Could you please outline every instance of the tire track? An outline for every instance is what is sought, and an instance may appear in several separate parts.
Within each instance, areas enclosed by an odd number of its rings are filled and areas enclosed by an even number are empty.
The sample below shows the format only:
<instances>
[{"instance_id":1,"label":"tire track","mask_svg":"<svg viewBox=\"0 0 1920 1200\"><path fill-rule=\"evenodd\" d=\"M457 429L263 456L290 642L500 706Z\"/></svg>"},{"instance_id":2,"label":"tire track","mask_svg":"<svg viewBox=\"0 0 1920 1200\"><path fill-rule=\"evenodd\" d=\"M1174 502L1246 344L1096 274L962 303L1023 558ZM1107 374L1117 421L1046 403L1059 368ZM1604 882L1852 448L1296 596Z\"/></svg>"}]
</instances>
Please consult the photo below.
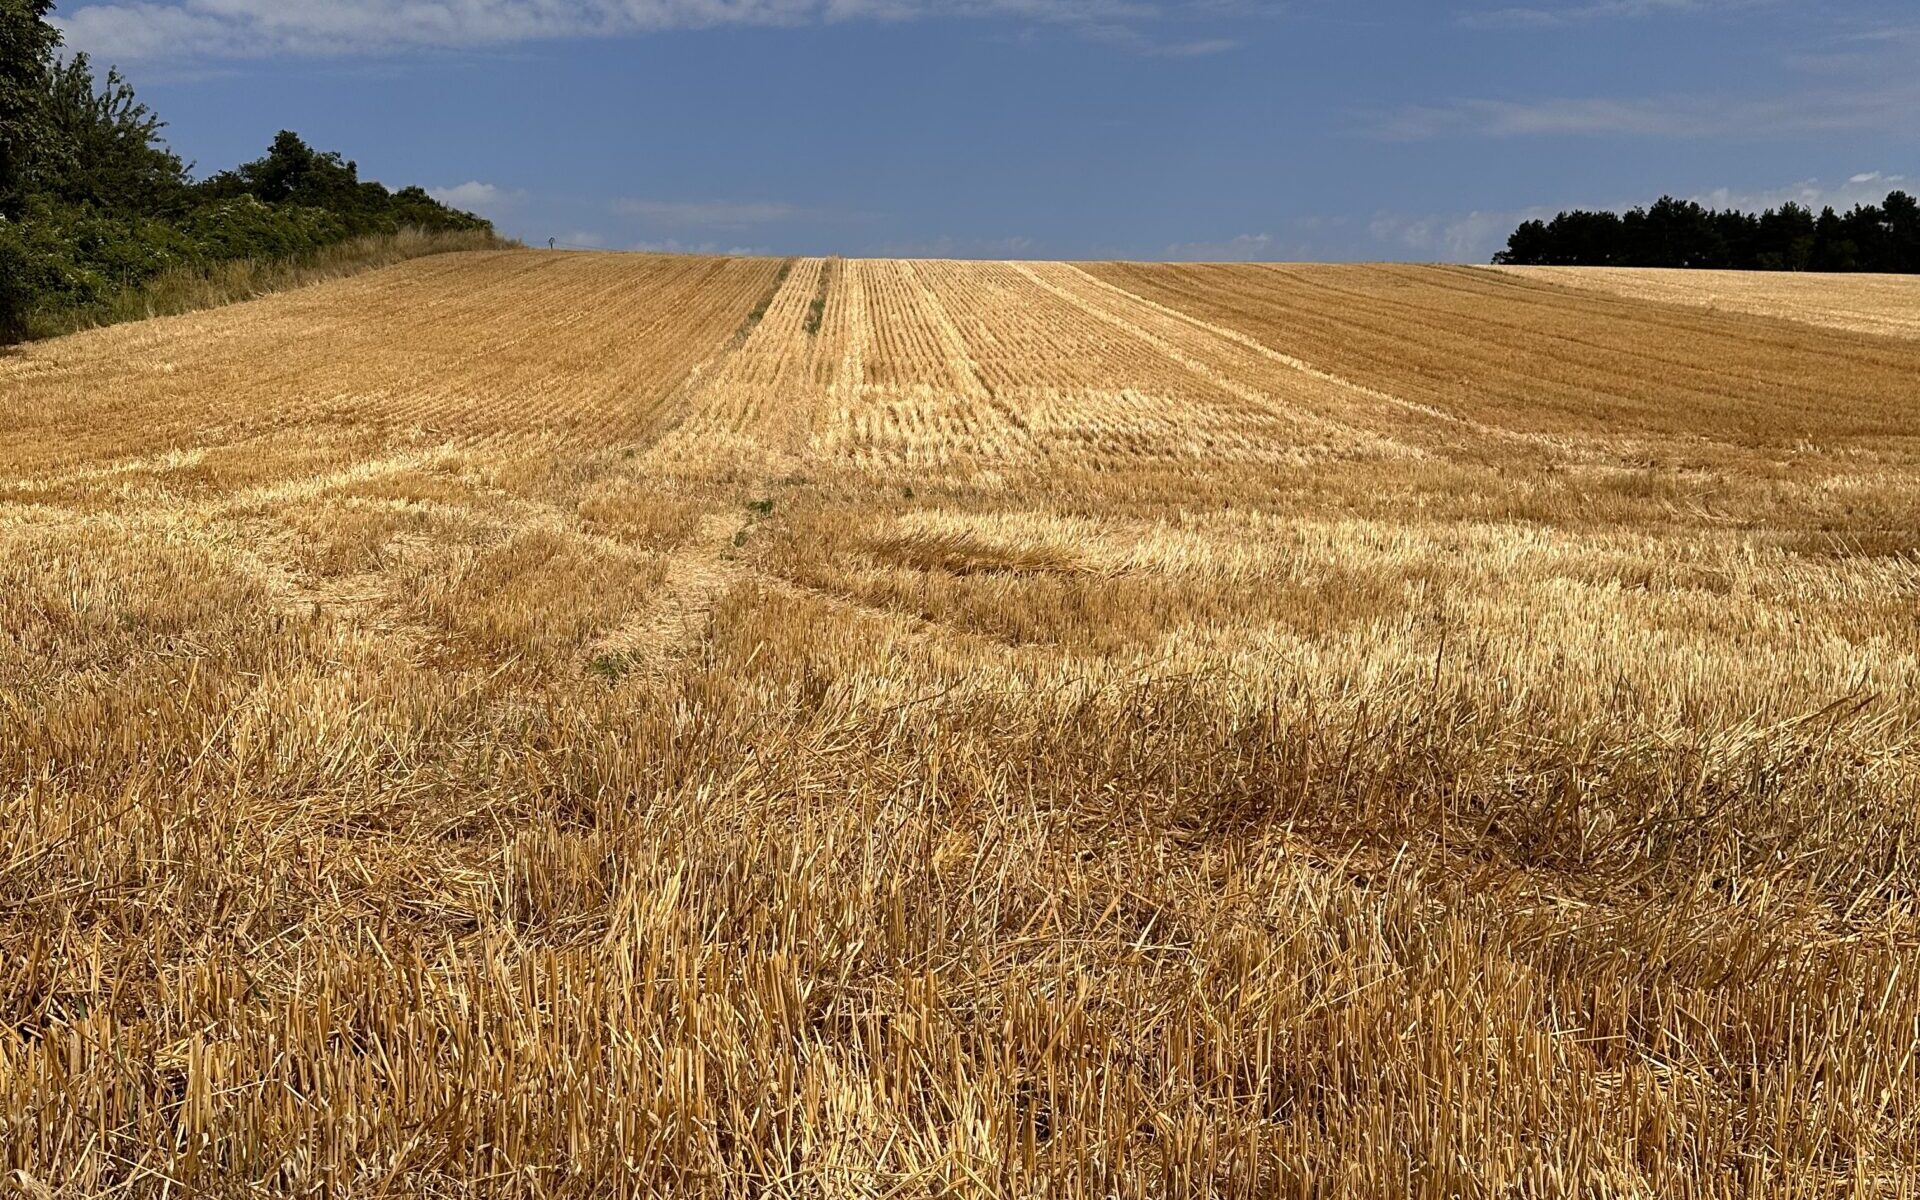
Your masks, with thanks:
<instances>
[{"instance_id":1,"label":"tire track","mask_svg":"<svg viewBox=\"0 0 1920 1200\"><path fill-rule=\"evenodd\" d=\"M1074 264L1060 264L1090 284L1235 345L1287 369L1336 388L1468 431L1484 438L1566 452L1564 442L1542 434L1530 434L1480 422L1349 379L1270 346L1247 335L1155 301L1097 277Z\"/></svg>"},{"instance_id":2,"label":"tire track","mask_svg":"<svg viewBox=\"0 0 1920 1200\"><path fill-rule=\"evenodd\" d=\"M1050 281L1031 266L1023 263L1015 266L1033 284L1087 314L1148 345L1222 391L1257 409L1296 414L1343 438L1354 448L1369 447L1399 457L1419 459L1430 456L1425 450L1285 400L1265 390L1242 383L1212 363L1187 352L1171 340L1084 295ZM1059 265L1079 278L1096 285L1108 293L1133 300L1132 294L1107 284L1066 263ZM1169 320L1187 320L1182 314L1142 300L1143 304Z\"/></svg>"},{"instance_id":3,"label":"tire track","mask_svg":"<svg viewBox=\"0 0 1920 1200\"><path fill-rule=\"evenodd\" d=\"M644 470L712 490L722 504L701 517L693 534L669 555L665 579L654 601L642 607L589 648L588 663L657 682L694 655L710 636L712 612L723 597L753 574L738 550L758 518L770 514L799 479L809 454L815 415L830 391L818 367L840 356L819 334L815 311L824 309L825 259L796 259L743 336L697 371L685 389L681 419L647 453Z\"/></svg>"},{"instance_id":4,"label":"tire track","mask_svg":"<svg viewBox=\"0 0 1920 1200\"><path fill-rule=\"evenodd\" d=\"M743 529L750 523L723 512L713 512L702 517L693 535L669 557L666 578L653 604L632 614L627 620L597 641L589 650L589 664L618 660L619 667L635 669L644 677L656 680L667 676L673 668L691 656L708 637L713 610L724 595L750 574L733 551Z\"/></svg>"}]
</instances>

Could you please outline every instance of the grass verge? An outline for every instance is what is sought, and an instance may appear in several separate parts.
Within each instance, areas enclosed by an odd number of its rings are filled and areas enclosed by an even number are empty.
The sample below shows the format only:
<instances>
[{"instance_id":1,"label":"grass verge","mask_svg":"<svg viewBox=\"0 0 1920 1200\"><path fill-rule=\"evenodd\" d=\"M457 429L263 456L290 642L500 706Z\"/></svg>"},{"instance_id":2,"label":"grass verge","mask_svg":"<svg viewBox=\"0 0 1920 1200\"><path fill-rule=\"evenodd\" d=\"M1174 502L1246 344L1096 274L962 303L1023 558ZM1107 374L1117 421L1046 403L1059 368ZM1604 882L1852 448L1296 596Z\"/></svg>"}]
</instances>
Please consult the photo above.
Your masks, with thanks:
<instances>
[{"instance_id":1,"label":"grass verge","mask_svg":"<svg viewBox=\"0 0 1920 1200\"><path fill-rule=\"evenodd\" d=\"M34 314L28 320L28 340L38 340L114 324L209 309L436 254L518 247L516 243L487 232L432 232L407 228L395 234L358 237L293 259L271 260L241 259L201 269L180 269L166 272L140 286L125 290L98 304Z\"/></svg>"}]
</instances>

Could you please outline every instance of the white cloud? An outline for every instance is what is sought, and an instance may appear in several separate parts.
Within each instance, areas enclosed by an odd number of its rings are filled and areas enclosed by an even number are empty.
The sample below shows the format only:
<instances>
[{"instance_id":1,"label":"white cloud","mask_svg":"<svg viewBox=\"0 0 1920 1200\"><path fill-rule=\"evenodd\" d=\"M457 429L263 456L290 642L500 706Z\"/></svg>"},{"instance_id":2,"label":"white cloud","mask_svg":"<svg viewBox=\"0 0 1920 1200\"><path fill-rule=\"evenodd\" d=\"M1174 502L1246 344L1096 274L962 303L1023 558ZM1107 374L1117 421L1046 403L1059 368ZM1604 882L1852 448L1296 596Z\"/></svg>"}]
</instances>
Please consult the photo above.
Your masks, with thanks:
<instances>
[{"instance_id":1,"label":"white cloud","mask_svg":"<svg viewBox=\"0 0 1920 1200\"><path fill-rule=\"evenodd\" d=\"M1623 201L1574 200L1551 206L1538 206L1515 210L1421 215L1382 213L1369 224L1369 235L1388 257L1485 264L1505 244L1511 232L1524 221L1550 219L1560 211L1575 209L1621 212L1651 203L1657 197L1650 195ZM1875 172L1831 186L1813 178L1770 188L1744 189L1721 187L1680 197L1710 208L1758 212L1792 202L1817 211L1829 205L1842 212L1858 204L1876 204L1906 176Z\"/></svg>"},{"instance_id":2,"label":"white cloud","mask_svg":"<svg viewBox=\"0 0 1920 1200\"><path fill-rule=\"evenodd\" d=\"M737 234L781 224L798 224L814 226L836 226L863 225L879 219L879 214L851 209L813 208L777 201L704 200L696 201L649 198L625 198L612 201L609 212L633 220L642 233L673 237L690 230L721 234Z\"/></svg>"},{"instance_id":3,"label":"white cloud","mask_svg":"<svg viewBox=\"0 0 1920 1200\"><path fill-rule=\"evenodd\" d=\"M743 229L820 215L785 203L771 202L698 201L671 201L651 199L622 199L614 203L613 210L616 214L635 218L651 226L679 228Z\"/></svg>"},{"instance_id":4,"label":"white cloud","mask_svg":"<svg viewBox=\"0 0 1920 1200\"><path fill-rule=\"evenodd\" d=\"M1907 133L1920 106L1920 78L1911 67L1920 49L1920 27L1879 29L1868 33L1831 36L1811 49L1783 55L1777 75L1750 77L1760 91L1583 97L1460 98L1402 109L1370 122L1370 132L1386 140L1601 136L1748 141L1866 131ZM1554 10L1558 22L1572 15L1734 7L1771 0L1602 0L1577 8Z\"/></svg>"},{"instance_id":5,"label":"white cloud","mask_svg":"<svg viewBox=\"0 0 1920 1200\"><path fill-rule=\"evenodd\" d=\"M1270 232L1254 234L1242 234L1221 241L1197 241L1172 244L1165 248L1165 258L1172 261L1228 262L1271 260L1277 240Z\"/></svg>"},{"instance_id":6,"label":"white cloud","mask_svg":"<svg viewBox=\"0 0 1920 1200\"><path fill-rule=\"evenodd\" d=\"M1238 49L1243 43L1236 38L1204 38L1187 41L1157 43L1148 48L1148 52L1166 57L1183 58L1201 57L1225 53Z\"/></svg>"},{"instance_id":7,"label":"white cloud","mask_svg":"<svg viewBox=\"0 0 1920 1200\"><path fill-rule=\"evenodd\" d=\"M731 245L710 241L689 244L672 238L658 241L644 241L632 244L629 249L636 252L747 257L769 256L771 252L767 247Z\"/></svg>"},{"instance_id":8,"label":"white cloud","mask_svg":"<svg viewBox=\"0 0 1920 1200\"><path fill-rule=\"evenodd\" d=\"M429 195L444 204L493 219L506 215L517 209L525 197L523 192L505 190L493 184L475 180L449 187L427 188Z\"/></svg>"},{"instance_id":9,"label":"white cloud","mask_svg":"<svg viewBox=\"0 0 1920 1200\"><path fill-rule=\"evenodd\" d=\"M815 6L811 0L580 0L574 4L544 0L332 0L298 3L275 0L125 0L72 9L62 23L70 43L105 57L148 59L166 55L229 57L366 53L425 46L472 47L540 39L719 24L771 24L798 19Z\"/></svg>"},{"instance_id":10,"label":"white cloud","mask_svg":"<svg viewBox=\"0 0 1920 1200\"><path fill-rule=\"evenodd\" d=\"M1279 216L1265 229L1217 239L1199 239L1168 244L1156 252L1159 258L1170 261L1209 262L1309 262L1352 259L1356 245L1365 245L1367 220L1349 215L1300 214Z\"/></svg>"},{"instance_id":11,"label":"white cloud","mask_svg":"<svg viewBox=\"0 0 1920 1200\"><path fill-rule=\"evenodd\" d=\"M559 38L616 36L673 29L818 24L857 20L900 21L931 18L1001 18L1070 28L1150 53L1203 54L1229 47L1228 38L1154 39L1132 27L1163 21L1184 7L1208 16L1210 0L859 0L304 0L102 0L72 8L58 20L69 44L111 61L143 61L383 53L422 47L471 48Z\"/></svg>"},{"instance_id":12,"label":"white cloud","mask_svg":"<svg viewBox=\"0 0 1920 1200\"><path fill-rule=\"evenodd\" d=\"M964 238L948 234L925 239L893 242L878 247L874 252L883 257L905 258L1005 259L1034 259L1044 257L1038 244L1033 238L1023 235Z\"/></svg>"},{"instance_id":13,"label":"white cloud","mask_svg":"<svg viewBox=\"0 0 1920 1200\"><path fill-rule=\"evenodd\" d=\"M1463 214L1412 216L1385 213L1372 220L1368 232L1375 242L1390 250L1392 257L1414 257L1435 261L1485 263L1505 245L1511 232L1524 221L1549 217L1554 214L1543 207L1506 211L1475 211Z\"/></svg>"},{"instance_id":14,"label":"white cloud","mask_svg":"<svg viewBox=\"0 0 1920 1200\"><path fill-rule=\"evenodd\" d=\"M1718 188L1684 197L1711 208L1759 212L1791 202L1816 210L1829 206L1843 211L1859 204L1877 204L1906 179L1905 175L1889 175L1878 171L1850 177L1845 183L1829 185L1818 179L1807 179L1776 188L1748 189Z\"/></svg>"},{"instance_id":15,"label":"white cloud","mask_svg":"<svg viewBox=\"0 0 1920 1200\"><path fill-rule=\"evenodd\" d=\"M1196 58L1226 53L1239 48L1243 44L1238 38L1212 37L1185 39L1164 37L1163 31L1149 32L1133 25L1105 23L1089 23L1080 31L1090 39L1146 56L1173 58Z\"/></svg>"}]
</instances>

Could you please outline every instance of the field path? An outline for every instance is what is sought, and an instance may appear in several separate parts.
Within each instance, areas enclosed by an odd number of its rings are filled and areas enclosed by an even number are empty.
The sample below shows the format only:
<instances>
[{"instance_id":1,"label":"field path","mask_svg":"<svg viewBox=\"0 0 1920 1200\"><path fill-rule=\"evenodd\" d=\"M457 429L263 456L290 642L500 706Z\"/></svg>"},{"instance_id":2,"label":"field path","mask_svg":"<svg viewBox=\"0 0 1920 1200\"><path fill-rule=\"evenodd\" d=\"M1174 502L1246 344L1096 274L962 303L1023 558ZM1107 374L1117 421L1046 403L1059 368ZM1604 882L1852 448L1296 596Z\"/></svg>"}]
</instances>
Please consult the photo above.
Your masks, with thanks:
<instances>
[{"instance_id":1,"label":"field path","mask_svg":"<svg viewBox=\"0 0 1920 1200\"><path fill-rule=\"evenodd\" d=\"M643 456L645 470L707 492L712 508L699 518L695 532L670 553L665 581L653 602L633 614L590 648L590 662L618 655L648 678L659 678L696 651L706 639L713 608L729 590L752 575L739 550L756 519L774 511L805 465L814 415L827 398L821 378L816 299L831 282L827 259L796 259L743 339L698 367L677 406L681 409L673 427Z\"/></svg>"},{"instance_id":2,"label":"field path","mask_svg":"<svg viewBox=\"0 0 1920 1200\"><path fill-rule=\"evenodd\" d=\"M675 424L644 456L647 469L686 480L761 489L797 470L807 446L814 411L825 399L813 368L819 339L807 332L809 313L826 268L826 259L796 259L741 343L722 352L700 371L696 383L687 391Z\"/></svg>"},{"instance_id":3,"label":"field path","mask_svg":"<svg viewBox=\"0 0 1920 1200\"><path fill-rule=\"evenodd\" d=\"M664 583L650 606L634 614L590 648L593 661L617 655L652 679L662 677L704 642L714 606L725 593L749 574L734 552L738 539L748 520L719 510L702 517L693 536L670 556Z\"/></svg>"}]
</instances>

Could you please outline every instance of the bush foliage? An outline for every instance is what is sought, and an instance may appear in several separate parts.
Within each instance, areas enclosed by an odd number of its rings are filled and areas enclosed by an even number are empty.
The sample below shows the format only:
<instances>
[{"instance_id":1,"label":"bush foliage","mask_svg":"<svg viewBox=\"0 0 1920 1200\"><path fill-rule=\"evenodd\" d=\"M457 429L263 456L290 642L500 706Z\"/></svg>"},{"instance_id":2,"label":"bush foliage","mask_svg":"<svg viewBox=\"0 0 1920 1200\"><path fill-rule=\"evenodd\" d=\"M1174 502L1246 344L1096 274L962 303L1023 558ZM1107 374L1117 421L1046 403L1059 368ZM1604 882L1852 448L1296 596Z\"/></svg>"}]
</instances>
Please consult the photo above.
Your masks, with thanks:
<instances>
[{"instance_id":1,"label":"bush foliage","mask_svg":"<svg viewBox=\"0 0 1920 1200\"><path fill-rule=\"evenodd\" d=\"M391 191L379 182L360 180L357 165L337 153L315 150L294 132L281 131L263 157L199 181L162 139L163 124L115 69L99 79L84 53L61 59L46 0L0 0L0 341L17 339L37 327L58 326L60 313L107 306L113 298L165 276L212 272L228 263L300 261L341 243L417 230L429 233L491 234L491 226L478 216L443 206L418 186Z\"/></svg>"}]
</instances>

